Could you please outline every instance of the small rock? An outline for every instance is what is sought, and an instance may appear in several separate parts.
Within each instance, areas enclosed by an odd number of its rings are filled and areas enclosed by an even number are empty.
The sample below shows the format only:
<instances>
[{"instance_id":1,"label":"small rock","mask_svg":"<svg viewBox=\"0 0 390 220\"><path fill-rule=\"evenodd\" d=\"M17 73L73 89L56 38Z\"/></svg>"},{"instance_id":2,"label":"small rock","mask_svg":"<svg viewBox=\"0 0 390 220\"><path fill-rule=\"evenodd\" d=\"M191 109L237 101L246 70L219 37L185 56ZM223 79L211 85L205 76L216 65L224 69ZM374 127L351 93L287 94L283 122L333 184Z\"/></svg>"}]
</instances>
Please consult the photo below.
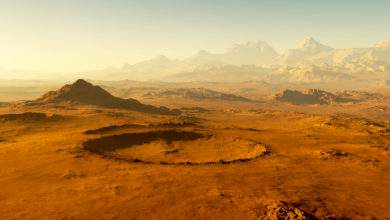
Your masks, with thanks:
<instances>
[{"instance_id":1,"label":"small rock","mask_svg":"<svg viewBox=\"0 0 390 220\"><path fill-rule=\"evenodd\" d=\"M69 179L78 178L85 177L85 175L83 174L79 174L74 171L70 170L69 170L63 174L62 177L62 178Z\"/></svg>"},{"instance_id":2,"label":"small rock","mask_svg":"<svg viewBox=\"0 0 390 220\"><path fill-rule=\"evenodd\" d=\"M275 203L268 206L267 206L266 210L266 214L264 218L262 219L267 220L317 220L318 218L307 212L288 203L283 201L280 201Z\"/></svg>"},{"instance_id":3,"label":"small rock","mask_svg":"<svg viewBox=\"0 0 390 220\"><path fill-rule=\"evenodd\" d=\"M320 152L321 158L323 159L327 159L336 158L336 159L348 157L350 154L347 152L346 152L339 150L335 149L331 149L331 150L323 152Z\"/></svg>"}]
</instances>

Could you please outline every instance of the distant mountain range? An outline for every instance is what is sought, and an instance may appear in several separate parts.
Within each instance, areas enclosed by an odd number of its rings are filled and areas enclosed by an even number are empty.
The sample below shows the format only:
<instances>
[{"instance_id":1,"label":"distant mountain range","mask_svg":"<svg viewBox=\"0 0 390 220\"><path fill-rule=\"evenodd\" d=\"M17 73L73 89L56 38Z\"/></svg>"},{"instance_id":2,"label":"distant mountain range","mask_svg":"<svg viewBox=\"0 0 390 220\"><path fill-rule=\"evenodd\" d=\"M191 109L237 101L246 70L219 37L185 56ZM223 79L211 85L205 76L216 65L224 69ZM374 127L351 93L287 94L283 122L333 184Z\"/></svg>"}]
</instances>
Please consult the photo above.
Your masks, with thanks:
<instances>
[{"instance_id":1,"label":"distant mountain range","mask_svg":"<svg viewBox=\"0 0 390 220\"><path fill-rule=\"evenodd\" d=\"M152 80L167 81L234 81L263 80L273 82L327 82L344 80L349 82L365 80L374 83L385 84L386 80L390 80L390 38L367 48L358 48L336 49L318 42L311 37L307 37L294 48L287 50L284 54L279 54L268 44L262 41L237 44L224 53L213 53L203 50L188 58L181 60L176 60L161 56L131 65L127 64L120 68L113 68L92 72L86 75L91 78L110 79Z\"/></svg>"},{"instance_id":2,"label":"distant mountain range","mask_svg":"<svg viewBox=\"0 0 390 220\"><path fill-rule=\"evenodd\" d=\"M215 68L227 66L258 65L256 66L267 65L279 56L277 52L270 46L266 43L260 41L255 43L249 42L242 44L237 44L230 50L225 53L213 53L203 50L188 58L183 60L178 60L170 59L165 56L158 56L149 60L143 61L132 65L126 64L120 68L110 68L92 72L88 74L88 77L93 78L99 78L103 79L108 77L116 79L149 80L159 80L176 74L202 70L207 70L210 68Z\"/></svg>"},{"instance_id":3,"label":"distant mountain range","mask_svg":"<svg viewBox=\"0 0 390 220\"><path fill-rule=\"evenodd\" d=\"M201 51L187 59L183 61L193 65L207 65L214 64L237 65L265 65L270 64L273 60L279 56L277 52L269 45L265 42L259 41L257 42L249 42L235 45L234 47L225 53L215 54L205 51Z\"/></svg>"},{"instance_id":4,"label":"distant mountain range","mask_svg":"<svg viewBox=\"0 0 390 220\"><path fill-rule=\"evenodd\" d=\"M222 82L263 81L274 83L306 83L321 82L325 83L340 82L353 84L357 82L378 86L390 86L390 38L366 48L346 48L338 49L321 43L310 37L306 37L292 49L287 50L281 54L277 53L270 45L262 41L237 44L230 49L223 53L214 53L203 50L185 59L171 59L165 56L160 56L134 64L126 64L118 68L114 67L77 74L76 78L87 78L97 80L136 80L143 81L148 80L172 82L184 82L197 81ZM76 74L43 73L21 70L6 70L0 68L0 79L26 79L26 76L33 76L35 80L53 79L72 80Z\"/></svg>"}]
</instances>

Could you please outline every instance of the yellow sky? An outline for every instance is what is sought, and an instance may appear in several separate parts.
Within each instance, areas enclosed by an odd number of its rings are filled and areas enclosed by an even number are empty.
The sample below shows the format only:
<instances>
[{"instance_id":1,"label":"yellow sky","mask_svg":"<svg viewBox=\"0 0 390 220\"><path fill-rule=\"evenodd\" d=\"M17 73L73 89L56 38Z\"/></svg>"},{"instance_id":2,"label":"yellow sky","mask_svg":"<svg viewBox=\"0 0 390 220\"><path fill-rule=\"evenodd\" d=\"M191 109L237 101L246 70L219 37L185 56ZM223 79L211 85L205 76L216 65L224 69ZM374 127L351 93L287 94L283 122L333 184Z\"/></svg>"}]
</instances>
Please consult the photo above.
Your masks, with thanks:
<instances>
[{"instance_id":1,"label":"yellow sky","mask_svg":"<svg viewBox=\"0 0 390 220\"><path fill-rule=\"evenodd\" d=\"M184 58L204 49L214 52L220 52L227 49L234 43L262 40L268 42L279 51L292 47L305 36L313 36L321 42L334 47L366 47L390 36L390 14L387 10L390 6L390 1L380 0L374 2L360 0L352 1L320 1L304 0L300 1L266 0L249 0L245 1L223 0L200 0L196 1L182 0L146 0L142 1L128 0L117 0L105 1L101 0L65 1L39 0L30 1L24 0L3 0L0 9L0 68L33 70L47 72L79 72L132 63L163 54L173 58Z\"/></svg>"}]
</instances>

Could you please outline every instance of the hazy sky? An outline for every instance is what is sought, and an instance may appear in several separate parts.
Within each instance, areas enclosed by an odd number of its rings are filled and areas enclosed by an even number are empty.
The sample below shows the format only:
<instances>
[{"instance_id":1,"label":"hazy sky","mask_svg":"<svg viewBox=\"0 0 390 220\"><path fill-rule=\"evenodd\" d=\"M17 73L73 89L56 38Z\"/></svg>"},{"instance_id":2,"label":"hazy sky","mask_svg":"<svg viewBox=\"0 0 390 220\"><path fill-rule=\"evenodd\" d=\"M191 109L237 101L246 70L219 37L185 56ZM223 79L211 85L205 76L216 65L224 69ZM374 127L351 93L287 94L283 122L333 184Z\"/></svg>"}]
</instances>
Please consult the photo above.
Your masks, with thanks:
<instances>
[{"instance_id":1,"label":"hazy sky","mask_svg":"<svg viewBox=\"0 0 390 220\"><path fill-rule=\"evenodd\" d=\"M82 71L103 68L109 66L119 66L125 63L132 63L162 54L175 58L182 58L190 55L201 49L217 52L226 50L233 44L247 41L264 40L279 50L292 47L305 36L312 36L321 42L336 47L367 47L390 36L390 0L242 0L96 0L0 0L0 68L7 68L62 72Z\"/></svg>"}]
</instances>

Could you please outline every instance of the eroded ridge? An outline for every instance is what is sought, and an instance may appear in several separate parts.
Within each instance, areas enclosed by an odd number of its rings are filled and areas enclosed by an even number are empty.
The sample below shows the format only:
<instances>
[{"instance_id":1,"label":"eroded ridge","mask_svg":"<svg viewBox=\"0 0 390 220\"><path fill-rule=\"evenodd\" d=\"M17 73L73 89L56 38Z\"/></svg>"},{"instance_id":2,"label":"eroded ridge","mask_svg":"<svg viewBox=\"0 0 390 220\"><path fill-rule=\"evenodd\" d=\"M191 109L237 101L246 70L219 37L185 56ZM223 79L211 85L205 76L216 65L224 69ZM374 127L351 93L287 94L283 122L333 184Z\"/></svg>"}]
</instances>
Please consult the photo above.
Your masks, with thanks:
<instances>
[{"instance_id":1,"label":"eroded ridge","mask_svg":"<svg viewBox=\"0 0 390 220\"><path fill-rule=\"evenodd\" d=\"M129 129L140 129L145 128L143 129L152 128L176 128L191 127L196 126L200 127L201 126L194 124L196 123L184 122L164 122L166 123L148 124L132 124L112 125L95 129L88 130L83 133L86 134L105 134L111 132L119 131Z\"/></svg>"}]
</instances>

